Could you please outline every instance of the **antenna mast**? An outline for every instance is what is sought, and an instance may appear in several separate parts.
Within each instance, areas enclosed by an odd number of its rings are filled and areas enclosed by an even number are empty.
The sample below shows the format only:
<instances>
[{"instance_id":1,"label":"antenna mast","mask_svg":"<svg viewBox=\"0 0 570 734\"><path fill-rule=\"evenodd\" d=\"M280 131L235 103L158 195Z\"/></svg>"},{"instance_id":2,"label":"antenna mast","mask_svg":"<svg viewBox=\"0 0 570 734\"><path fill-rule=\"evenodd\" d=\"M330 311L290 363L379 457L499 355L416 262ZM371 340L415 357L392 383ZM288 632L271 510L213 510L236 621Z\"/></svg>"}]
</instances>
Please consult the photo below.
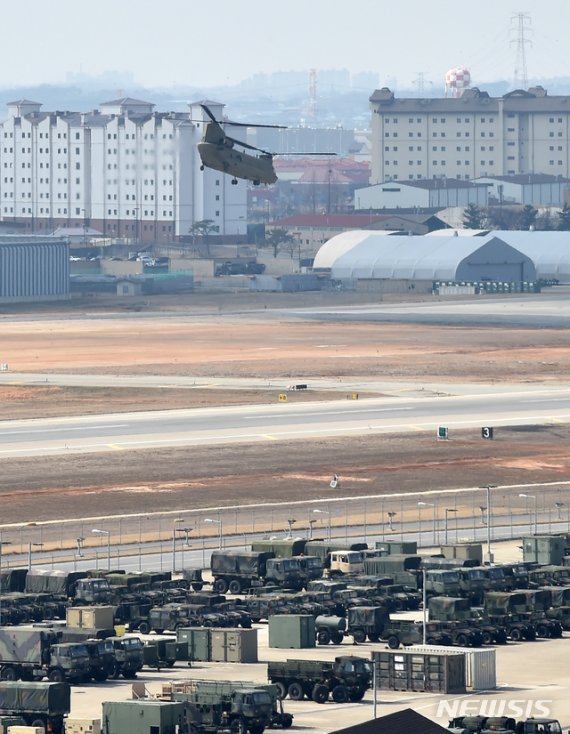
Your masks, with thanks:
<instances>
[{"instance_id":1,"label":"antenna mast","mask_svg":"<svg viewBox=\"0 0 570 734\"><path fill-rule=\"evenodd\" d=\"M313 123L316 121L317 113L317 69L310 69L309 74L309 97L308 114L309 118Z\"/></svg>"},{"instance_id":2,"label":"antenna mast","mask_svg":"<svg viewBox=\"0 0 570 734\"><path fill-rule=\"evenodd\" d=\"M526 49L527 45L532 46L532 42L528 35L532 33L531 22L531 15L522 12L511 15L511 31L516 37L511 40L511 45L516 45L516 60L513 81L513 85L515 89L528 89L528 79L526 57Z\"/></svg>"}]
</instances>

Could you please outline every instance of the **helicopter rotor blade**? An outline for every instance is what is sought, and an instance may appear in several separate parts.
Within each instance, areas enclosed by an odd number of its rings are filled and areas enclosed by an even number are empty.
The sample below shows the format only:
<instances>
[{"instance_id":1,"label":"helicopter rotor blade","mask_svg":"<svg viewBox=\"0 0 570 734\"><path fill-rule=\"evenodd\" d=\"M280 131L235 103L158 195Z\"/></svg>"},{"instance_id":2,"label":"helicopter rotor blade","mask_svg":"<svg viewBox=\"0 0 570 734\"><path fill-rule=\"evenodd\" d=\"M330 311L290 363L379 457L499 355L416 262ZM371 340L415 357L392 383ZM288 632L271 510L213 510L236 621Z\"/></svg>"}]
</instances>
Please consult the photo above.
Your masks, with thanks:
<instances>
[{"instance_id":1,"label":"helicopter rotor blade","mask_svg":"<svg viewBox=\"0 0 570 734\"><path fill-rule=\"evenodd\" d=\"M206 113L214 123L218 123L219 125L219 122L215 117L207 105L203 104L200 104L200 106Z\"/></svg>"},{"instance_id":2,"label":"helicopter rotor blade","mask_svg":"<svg viewBox=\"0 0 570 734\"><path fill-rule=\"evenodd\" d=\"M261 153L272 156L273 154L265 150L241 140L236 139L226 135L225 139L233 143L248 149L260 152Z\"/></svg>"},{"instance_id":3,"label":"helicopter rotor blade","mask_svg":"<svg viewBox=\"0 0 570 734\"><path fill-rule=\"evenodd\" d=\"M229 121L230 120L225 120L223 124L232 126L241 127L269 128L276 129L287 129L287 126L284 125L266 124L246 123Z\"/></svg>"},{"instance_id":4,"label":"helicopter rotor blade","mask_svg":"<svg viewBox=\"0 0 570 734\"><path fill-rule=\"evenodd\" d=\"M337 156L338 154L334 152L298 152L278 153L276 152L271 155L278 156L308 156L306 157L315 156Z\"/></svg>"}]
</instances>

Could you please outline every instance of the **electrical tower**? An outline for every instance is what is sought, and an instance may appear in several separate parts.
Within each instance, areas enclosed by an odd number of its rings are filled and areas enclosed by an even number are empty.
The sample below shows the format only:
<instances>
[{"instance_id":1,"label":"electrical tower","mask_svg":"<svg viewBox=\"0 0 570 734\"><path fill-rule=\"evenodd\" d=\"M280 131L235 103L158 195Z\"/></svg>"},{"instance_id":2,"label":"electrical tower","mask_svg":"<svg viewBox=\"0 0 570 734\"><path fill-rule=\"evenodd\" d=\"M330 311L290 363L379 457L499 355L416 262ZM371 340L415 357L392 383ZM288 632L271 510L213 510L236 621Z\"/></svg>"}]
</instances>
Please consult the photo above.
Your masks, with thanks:
<instances>
[{"instance_id":1,"label":"electrical tower","mask_svg":"<svg viewBox=\"0 0 570 734\"><path fill-rule=\"evenodd\" d=\"M526 46L532 46L532 41L528 36L532 33L531 22L531 18L529 14L521 12L511 15L511 34L515 36L511 41L511 45L516 45L516 60L513 81L513 85L515 89L528 89L528 81L526 57Z\"/></svg>"},{"instance_id":2,"label":"electrical tower","mask_svg":"<svg viewBox=\"0 0 570 734\"><path fill-rule=\"evenodd\" d=\"M309 69L309 93L308 116L313 123L316 122L317 112L317 73L316 69Z\"/></svg>"},{"instance_id":3,"label":"electrical tower","mask_svg":"<svg viewBox=\"0 0 570 734\"><path fill-rule=\"evenodd\" d=\"M420 71L416 75L416 79L412 83L416 88L417 93L418 97L424 97L425 87L425 73Z\"/></svg>"}]
</instances>

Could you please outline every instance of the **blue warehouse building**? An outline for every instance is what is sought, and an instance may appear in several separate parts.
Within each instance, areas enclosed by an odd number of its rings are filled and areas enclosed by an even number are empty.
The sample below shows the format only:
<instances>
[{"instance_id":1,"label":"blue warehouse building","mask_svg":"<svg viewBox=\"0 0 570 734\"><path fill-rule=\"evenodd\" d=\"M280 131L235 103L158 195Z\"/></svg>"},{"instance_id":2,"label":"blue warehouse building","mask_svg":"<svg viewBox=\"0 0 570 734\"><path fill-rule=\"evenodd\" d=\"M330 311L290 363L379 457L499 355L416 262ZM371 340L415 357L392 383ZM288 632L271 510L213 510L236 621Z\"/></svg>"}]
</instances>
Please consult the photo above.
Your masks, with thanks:
<instances>
[{"instance_id":1,"label":"blue warehouse building","mask_svg":"<svg viewBox=\"0 0 570 734\"><path fill-rule=\"evenodd\" d=\"M69 245L67 240L41 236L0 235L0 303L33 302L64 300L69 298Z\"/></svg>"}]
</instances>

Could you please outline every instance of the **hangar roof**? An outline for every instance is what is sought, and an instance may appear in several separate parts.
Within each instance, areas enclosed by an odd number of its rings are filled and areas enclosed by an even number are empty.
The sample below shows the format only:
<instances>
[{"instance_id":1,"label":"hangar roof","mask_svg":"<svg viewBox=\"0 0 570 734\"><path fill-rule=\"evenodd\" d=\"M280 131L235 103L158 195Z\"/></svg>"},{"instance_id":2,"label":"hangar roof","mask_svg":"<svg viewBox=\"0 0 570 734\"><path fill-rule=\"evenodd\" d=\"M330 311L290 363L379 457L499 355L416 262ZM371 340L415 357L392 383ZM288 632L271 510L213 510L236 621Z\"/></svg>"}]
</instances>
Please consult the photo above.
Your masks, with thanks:
<instances>
[{"instance_id":1,"label":"hangar roof","mask_svg":"<svg viewBox=\"0 0 570 734\"><path fill-rule=\"evenodd\" d=\"M570 232L506 231L483 232L479 230L469 230L473 236L467 236L467 230L462 231L463 236L450 236L450 231L445 234L432 233L428 236L410 236L395 232L356 230L342 233L332 238L321 247L315 256L313 268L318 269L330 269L332 278L386 278L393 279L452 280L461 262L485 246L491 254L496 243L508 246L530 259L535 266L537 278L570 280Z\"/></svg>"}]
</instances>

